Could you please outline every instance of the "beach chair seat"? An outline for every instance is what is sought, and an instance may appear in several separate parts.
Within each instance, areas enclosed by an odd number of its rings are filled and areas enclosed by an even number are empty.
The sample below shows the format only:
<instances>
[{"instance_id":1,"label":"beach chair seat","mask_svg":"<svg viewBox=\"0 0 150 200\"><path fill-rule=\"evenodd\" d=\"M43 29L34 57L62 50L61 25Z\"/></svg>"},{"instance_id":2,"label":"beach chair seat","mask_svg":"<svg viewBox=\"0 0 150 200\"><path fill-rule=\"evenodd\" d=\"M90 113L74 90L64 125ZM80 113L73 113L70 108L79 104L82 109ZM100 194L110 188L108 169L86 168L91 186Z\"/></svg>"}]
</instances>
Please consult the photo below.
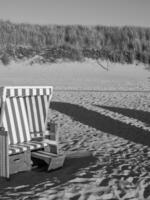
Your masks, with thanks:
<instances>
[{"instance_id":1,"label":"beach chair seat","mask_svg":"<svg viewBox=\"0 0 150 200\"><path fill-rule=\"evenodd\" d=\"M12 173L17 173L17 167L18 171L25 170L25 169L29 170L31 161L31 151L44 151L55 154L56 156L59 154L58 141L58 133L56 124L48 121L48 112L52 95L52 87L48 86L42 87L4 87L0 88L1 105L0 122L0 176L8 178ZM25 167L21 167L22 164Z\"/></svg>"},{"instance_id":2,"label":"beach chair seat","mask_svg":"<svg viewBox=\"0 0 150 200\"><path fill-rule=\"evenodd\" d=\"M32 142L27 142L13 145L9 145L9 155L11 155L24 152L28 150L32 150L31 151L33 150L42 149L47 146L48 146L48 143L41 141L42 142L38 141L30 141Z\"/></svg>"}]
</instances>

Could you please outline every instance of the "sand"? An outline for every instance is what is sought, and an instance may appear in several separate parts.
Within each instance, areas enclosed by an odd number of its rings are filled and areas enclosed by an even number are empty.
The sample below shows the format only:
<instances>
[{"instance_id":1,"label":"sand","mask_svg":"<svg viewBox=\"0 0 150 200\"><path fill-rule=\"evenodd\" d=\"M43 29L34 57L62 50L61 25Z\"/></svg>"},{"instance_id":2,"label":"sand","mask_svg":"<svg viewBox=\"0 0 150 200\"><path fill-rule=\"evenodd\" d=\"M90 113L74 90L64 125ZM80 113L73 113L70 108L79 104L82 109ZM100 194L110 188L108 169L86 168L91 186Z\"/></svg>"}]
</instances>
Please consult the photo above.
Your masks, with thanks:
<instances>
[{"instance_id":1,"label":"sand","mask_svg":"<svg viewBox=\"0 0 150 200\"><path fill-rule=\"evenodd\" d=\"M34 84L44 84L52 82L55 87L50 110L49 117L59 124L60 128L60 148L62 153L76 152L83 151L92 153L92 156L87 154L67 159L62 169L48 173L43 168L35 169L29 172L18 173L12 176L10 181L0 179L0 199L48 199L53 200L58 199L73 200L77 199L82 200L103 200L118 199L120 200L137 199L141 200L150 199L150 109L149 76L149 71L145 70L143 66L127 66L122 73L118 65L114 65L110 71L110 75L104 74L109 72L105 71L97 66L93 67L96 63L89 62L80 64L80 68L83 67L79 74L79 63L70 63L71 68L68 70L69 63L65 64L68 68L62 68L62 64L55 64L49 67L60 69L61 73L55 73L55 69L41 69L41 77L44 70L47 72L44 79L35 80ZM4 80L0 78L1 83L7 81L11 84L20 84L22 79L16 78L16 73L11 77L11 72L18 69L8 69L10 74L6 73L7 69L1 68L0 76L4 73L9 76ZM40 73L40 65L37 70L31 68L31 66L27 66L28 69L21 69L20 75L24 71L37 74ZM31 84L29 75L24 80ZM54 80L60 75L60 80ZM87 66L86 76L84 70ZM77 77L73 77L75 73Z\"/></svg>"},{"instance_id":2,"label":"sand","mask_svg":"<svg viewBox=\"0 0 150 200\"><path fill-rule=\"evenodd\" d=\"M145 90L149 89L150 70L146 70L146 67L141 64L137 65L131 64L133 65L127 65L108 63L109 71L105 70L97 64L97 62L89 59L82 63L76 62L68 62L64 63L60 62L58 63L48 64L38 65L40 64L29 65L27 61L22 62L18 63L13 63L7 66L0 65L0 85L53 85L55 89L79 89L83 90L85 89L100 90L98 89L105 90ZM106 62L102 61L103 66L107 66Z\"/></svg>"}]
</instances>

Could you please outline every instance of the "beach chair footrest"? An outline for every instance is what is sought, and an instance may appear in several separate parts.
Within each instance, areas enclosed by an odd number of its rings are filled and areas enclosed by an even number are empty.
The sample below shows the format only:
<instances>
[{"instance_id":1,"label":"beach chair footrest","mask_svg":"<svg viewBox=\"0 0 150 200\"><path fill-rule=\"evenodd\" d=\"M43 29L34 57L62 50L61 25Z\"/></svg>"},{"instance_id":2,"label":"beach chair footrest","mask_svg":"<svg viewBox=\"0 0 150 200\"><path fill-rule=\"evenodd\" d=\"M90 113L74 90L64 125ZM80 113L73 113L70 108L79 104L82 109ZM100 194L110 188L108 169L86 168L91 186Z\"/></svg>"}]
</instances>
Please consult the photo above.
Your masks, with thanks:
<instances>
[{"instance_id":1,"label":"beach chair footrest","mask_svg":"<svg viewBox=\"0 0 150 200\"><path fill-rule=\"evenodd\" d=\"M13 155L10 155L9 158L10 174L14 174L22 171L27 171L31 170L31 155L30 151L27 151L25 152Z\"/></svg>"},{"instance_id":2,"label":"beach chair footrest","mask_svg":"<svg viewBox=\"0 0 150 200\"><path fill-rule=\"evenodd\" d=\"M31 157L35 159L44 161L48 166L47 169L49 171L57 169L63 167L63 166L65 159L65 155L61 155L53 154L48 152L42 151L34 151L36 152L31 152Z\"/></svg>"}]
</instances>

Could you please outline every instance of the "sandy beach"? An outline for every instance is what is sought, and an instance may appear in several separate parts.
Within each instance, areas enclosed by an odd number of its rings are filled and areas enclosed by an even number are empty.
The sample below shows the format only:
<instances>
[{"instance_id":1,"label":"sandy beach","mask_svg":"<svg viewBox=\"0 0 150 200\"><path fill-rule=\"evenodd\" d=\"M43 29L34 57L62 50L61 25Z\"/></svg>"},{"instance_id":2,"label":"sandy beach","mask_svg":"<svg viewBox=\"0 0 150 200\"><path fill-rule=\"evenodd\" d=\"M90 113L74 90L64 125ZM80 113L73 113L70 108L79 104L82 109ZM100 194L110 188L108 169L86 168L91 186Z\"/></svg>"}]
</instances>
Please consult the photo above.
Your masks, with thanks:
<instances>
[{"instance_id":1,"label":"sandy beach","mask_svg":"<svg viewBox=\"0 0 150 200\"><path fill-rule=\"evenodd\" d=\"M47 199L54 200L58 199L73 200L79 199L80 200L146 200L150 199L150 99L150 90L149 83L150 71L146 70L144 66L140 65L130 65L110 64L109 71L103 70L95 61L90 60L83 63L61 63L41 66L37 65L30 66L25 63L22 65L16 64L6 67L0 65L0 85L54 85L54 92L49 113L49 119L52 119L60 125L60 151L66 154L72 152L78 152L83 151L92 152L88 156L83 154L77 153L77 157L73 157L66 160L63 168L53 172L47 173L44 168L34 169L32 171L20 173L12 176L10 181L0 179L0 199L38 199L42 200Z\"/></svg>"},{"instance_id":2,"label":"sandy beach","mask_svg":"<svg viewBox=\"0 0 150 200\"><path fill-rule=\"evenodd\" d=\"M63 62L61 61L57 63L45 64L41 65L39 64L29 65L30 62L27 60L23 62L13 63L7 66L0 64L0 85L52 85L56 91L56 89L69 89L74 90L72 89L89 90L87 89L94 90L127 90L148 90L149 86L150 70L147 70L148 66L144 66L143 64L135 65L137 64L122 64L112 63L104 61L101 61L101 64L106 67L108 63L108 71L103 69L97 62L91 59L86 59L85 62Z\"/></svg>"}]
</instances>

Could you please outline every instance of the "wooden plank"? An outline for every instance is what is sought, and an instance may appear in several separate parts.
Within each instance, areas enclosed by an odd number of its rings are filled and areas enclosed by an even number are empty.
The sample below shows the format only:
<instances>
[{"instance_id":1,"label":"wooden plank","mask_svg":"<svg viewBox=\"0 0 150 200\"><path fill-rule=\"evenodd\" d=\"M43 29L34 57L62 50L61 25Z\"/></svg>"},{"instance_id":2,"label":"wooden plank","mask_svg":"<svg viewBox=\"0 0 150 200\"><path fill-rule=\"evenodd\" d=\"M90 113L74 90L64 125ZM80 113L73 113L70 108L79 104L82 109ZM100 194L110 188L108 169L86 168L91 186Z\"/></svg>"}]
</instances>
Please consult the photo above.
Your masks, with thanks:
<instances>
[{"instance_id":1,"label":"wooden plank","mask_svg":"<svg viewBox=\"0 0 150 200\"><path fill-rule=\"evenodd\" d=\"M43 154L48 155L53 157L57 157L57 155L49 152L43 151L37 151Z\"/></svg>"},{"instance_id":2,"label":"wooden plank","mask_svg":"<svg viewBox=\"0 0 150 200\"><path fill-rule=\"evenodd\" d=\"M36 151L38 152L33 152L31 153L31 157L45 161L45 162L48 166L48 171L52 170L57 169L63 166L65 158L65 155L58 155L50 153L43 151Z\"/></svg>"},{"instance_id":3,"label":"wooden plank","mask_svg":"<svg viewBox=\"0 0 150 200\"><path fill-rule=\"evenodd\" d=\"M36 152L32 152L31 155L32 159L33 158L39 159L45 161L48 165L50 163L51 157L47 155L41 154L43 153Z\"/></svg>"},{"instance_id":4,"label":"wooden plank","mask_svg":"<svg viewBox=\"0 0 150 200\"><path fill-rule=\"evenodd\" d=\"M81 150L79 151L70 152L66 153L66 159L79 158L93 156L92 152L90 151Z\"/></svg>"},{"instance_id":5,"label":"wooden plank","mask_svg":"<svg viewBox=\"0 0 150 200\"><path fill-rule=\"evenodd\" d=\"M7 134L4 130L4 133L1 132L0 137L0 176L4 177L9 178L9 161L8 157L9 159L8 152L8 143Z\"/></svg>"},{"instance_id":6,"label":"wooden plank","mask_svg":"<svg viewBox=\"0 0 150 200\"><path fill-rule=\"evenodd\" d=\"M44 147L44 151L49 152L47 153L51 153L57 155L58 155L59 151L58 153L58 149L57 145L52 145L48 144L48 146Z\"/></svg>"},{"instance_id":7,"label":"wooden plank","mask_svg":"<svg viewBox=\"0 0 150 200\"><path fill-rule=\"evenodd\" d=\"M32 152L31 155L32 157L36 157L41 159L44 158L50 158L50 156L38 151L36 152Z\"/></svg>"},{"instance_id":8,"label":"wooden plank","mask_svg":"<svg viewBox=\"0 0 150 200\"><path fill-rule=\"evenodd\" d=\"M48 171L49 171L63 167L63 165L65 160L65 156L63 155L59 156L58 156L54 158L55 157L52 158L50 163L48 167Z\"/></svg>"},{"instance_id":9,"label":"wooden plank","mask_svg":"<svg viewBox=\"0 0 150 200\"><path fill-rule=\"evenodd\" d=\"M9 156L10 168L10 174L19 173L17 172L23 171L27 171L31 170L31 158L30 158L31 156L30 151L26 151L26 152L13 155Z\"/></svg>"}]
</instances>

